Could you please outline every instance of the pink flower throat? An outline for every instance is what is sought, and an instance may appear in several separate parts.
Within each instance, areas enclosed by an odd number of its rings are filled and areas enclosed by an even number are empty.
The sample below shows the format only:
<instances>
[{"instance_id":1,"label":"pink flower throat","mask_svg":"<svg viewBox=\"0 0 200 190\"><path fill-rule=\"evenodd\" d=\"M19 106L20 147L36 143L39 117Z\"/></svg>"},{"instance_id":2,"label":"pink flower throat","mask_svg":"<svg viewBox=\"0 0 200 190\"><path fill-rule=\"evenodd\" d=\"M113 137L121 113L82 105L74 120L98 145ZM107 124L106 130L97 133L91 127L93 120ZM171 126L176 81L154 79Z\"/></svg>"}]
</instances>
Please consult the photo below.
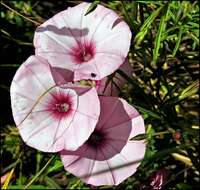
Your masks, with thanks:
<instances>
[{"instance_id":1,"label":"pink flower throat","mask_svg":"<svg viewBox=\"0 0 200 190\"><path fill-rule=\"evenodd\" d=\"M104 139L104 135L101 133L97 131L94 131L89 138L87 142L89 145L93 146L97 146L101 144L102 144L102 143Z\"/></svg>"},{"instance_id":2,"label":"pink flower throat","mask_svg":"<svg viewBox=\"0 0 200 190\"><path fill-rule=\"evenodd\" d=\"M60 93L54 92L50 94L52 94L52 98L50 99L48 103L47 108L50 112L53 112L53 116L57 119L59 119L61 117L67 117L72 113L73 109L73 103L71 95L68 94L70 93Z\"/></svg>"},{"instance_id":3,"label":"pink flower throat","mask_svg":"<svg viewBox=\"0 0 200 190\"><path fill-rule=\"evenodd\" d=\"M90 61L94 56L95 54L95 48L94 43L90 42L91 43L85 42L83 43L78 43L77 46L72 48L72 50L71 54L73 57L76 63L80 64L86 62Z\"/></svg>"}]
</instances>

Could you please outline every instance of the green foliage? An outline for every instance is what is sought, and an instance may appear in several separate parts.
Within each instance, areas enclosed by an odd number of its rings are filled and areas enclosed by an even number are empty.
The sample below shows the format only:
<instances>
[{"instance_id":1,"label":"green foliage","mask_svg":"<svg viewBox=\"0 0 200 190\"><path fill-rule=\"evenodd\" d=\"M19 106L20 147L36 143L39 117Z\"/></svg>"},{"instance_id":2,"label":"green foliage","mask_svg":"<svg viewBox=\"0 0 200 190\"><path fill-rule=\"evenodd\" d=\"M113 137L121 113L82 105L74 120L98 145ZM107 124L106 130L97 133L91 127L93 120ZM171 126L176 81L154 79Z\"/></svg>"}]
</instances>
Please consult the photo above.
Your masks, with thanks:
<instances>
[{"instance_id":1,"label":"green foliage","mask_svg":"<svg viewBox=\"0 0 200 190\"><path fill-rule=\"evenodd\" d=\"M147 143L147 149L145 158L135 174L117 187L111 187L114 189L139 189L140 185L153 171L163 168L170 171L170 176L165 188L170 190L191 189L199 189L199 114L198 116L199 99L199 5L198 1L139 1L94 1L88 9L86 15L94 11L98 3L103 5L112 9L125 19L131 29L133 36L130 51L128 57L130 65L133 67L134 72L132 76L127 76L127 74L121 71L116 71L128 82L121 91L120 96L126 99L130 104L134 105L143 116L145 120L146 130L146 135L140 136L132 140L144 139ZM60 0L54 1L46 0L42 1L22 0L10 1L2 0L1 3L1 49L0 53L1 57L0 71L1 82L0 84L1 96L4 101L1 105L3 112L0 117L2 131L1 136L2 147L1 150L1 176L12 170L15 166L14 174L9 183L8 189L20 189L27 188L27 183L30 189L90 189L90 186L84 184L77 178L65 171L58 155L52 158L50 154L47 154L34 150L23 143L14 124L10 108L9 89L10 83L16 70L24 61L29 55L34 54L34 49L32 44L34 32L37 26L53 15L69 6L73 6L79 3L78 1L64 1ZM188 167L181 159L174 159L171 153L178 153L186 157L191 160L192 167ZM173 134L178 131L182 134L180 138L176 139ZM105 186L98 189L109 189L110 187Z\"/></svg>"},{"instance_id":2,"label":"green foliage","mask_svg":"<svg viewBox=\"0 0 200 190\"><path fill-rule=\"evenodd\" d=\"M88 15L90 13L95 10L97 6L100 2L99 0L95 1L89 6L89 7L84 16Z\"/></svg>"}]
</instances>

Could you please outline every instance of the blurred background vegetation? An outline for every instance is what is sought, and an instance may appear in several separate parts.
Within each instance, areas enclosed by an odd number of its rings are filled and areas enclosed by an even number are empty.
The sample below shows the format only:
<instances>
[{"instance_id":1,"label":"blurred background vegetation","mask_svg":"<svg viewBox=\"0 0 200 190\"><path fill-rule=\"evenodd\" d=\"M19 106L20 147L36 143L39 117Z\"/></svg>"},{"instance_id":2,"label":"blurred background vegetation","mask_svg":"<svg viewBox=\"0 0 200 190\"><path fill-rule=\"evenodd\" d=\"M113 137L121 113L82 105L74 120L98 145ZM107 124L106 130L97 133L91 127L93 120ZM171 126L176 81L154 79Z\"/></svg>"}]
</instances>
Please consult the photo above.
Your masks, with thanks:
<instances>
[{"instance_id":1,"label":"blurred background vegetation","mask_svg":"<svg viewBox=\"0 0 200 190\"><path fill-rule=\"evenodd\" d=\"M199 97L199 1L100 1L101 4L112 9L125 19L132 31L133 35L130 52L128 56L129 62L134 70L133 76L129 77L121 71L116 71L126 79L127 83L119 95L136 107L145 118L148 145L145 158L135 174L117 187L111 187L115 189L149 189L149 178L153 172L163 170L168 177L163 183L163 189L191 190L199 188L199 116L198 109ZM3 188L14 189L28 188L33 189L86 189L95 188L84 184L77 178L65 171L58 155L52 157L52 154L42 153L25 145L20 137L13 121L10 103L9 88L13 77L17 69L30 55L34 54L33 37L36 27L49 18L70 6L74 6L83 1L51 0L1 0L1 27L0 32L1 36L0 63L0 87L1 101L0 108L1 146L1 184ZM105 189L110 187L100 187L98 189Z\"/></svg>"}]
</instances>

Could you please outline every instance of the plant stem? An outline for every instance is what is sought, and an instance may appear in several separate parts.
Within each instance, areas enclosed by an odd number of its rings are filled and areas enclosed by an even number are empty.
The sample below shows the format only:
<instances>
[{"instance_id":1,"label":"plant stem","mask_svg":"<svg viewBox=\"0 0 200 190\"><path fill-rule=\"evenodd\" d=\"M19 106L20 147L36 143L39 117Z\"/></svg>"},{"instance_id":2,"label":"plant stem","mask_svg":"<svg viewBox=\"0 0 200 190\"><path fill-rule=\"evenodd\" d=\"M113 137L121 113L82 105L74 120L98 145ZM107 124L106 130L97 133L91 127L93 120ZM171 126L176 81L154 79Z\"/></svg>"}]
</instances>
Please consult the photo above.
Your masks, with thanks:
<instances>
[{"instance_id":1,"label":"plant stem","mask_svg":"<svg viewBox=\"0 0 200 190\"><path fill-rule=\"evenodd\" d=\"M168 131L164 131L162 132L158 132L151 135L152 136L156 136L165 134L169 134L173 132Z\"/></svg>"},{"instance_id":2,"label":"plant stem","mask_svg":"<svg viewBox=\"0 0 200 190\"><path fill-rule=\"evenodd\" d=\"M56 156L56 155L57 154L53 155L45 165L33 178L23 189L27 189L31 186L29 185L33 185L31 184L36 181L36 180L42 173L47 167Z\"/></svg>"},{"instance_id":3,"label":"plant stem","mask_svg":"<svg viewBox=\"0 0 200 190\"><path fill-rule=\"evenodd\" d=\"M0 2L1 4L2 5L11 11L25 19L37 25L40 25L40 23L29 18L21 14L7 5L2 2Z\"/></svg>"}]
</instances>

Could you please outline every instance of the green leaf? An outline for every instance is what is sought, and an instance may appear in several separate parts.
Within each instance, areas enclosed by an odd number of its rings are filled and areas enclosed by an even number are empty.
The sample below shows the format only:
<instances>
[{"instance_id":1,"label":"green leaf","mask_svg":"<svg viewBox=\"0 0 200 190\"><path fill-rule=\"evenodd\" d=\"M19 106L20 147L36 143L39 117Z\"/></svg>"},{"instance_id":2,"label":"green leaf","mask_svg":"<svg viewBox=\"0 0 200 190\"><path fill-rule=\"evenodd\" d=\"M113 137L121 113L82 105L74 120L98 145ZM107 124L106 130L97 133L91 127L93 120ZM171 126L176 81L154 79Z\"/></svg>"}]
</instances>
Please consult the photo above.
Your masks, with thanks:
<instances>
[{"instance_id":1,"label":"green leaf","mask_svg":"<svg viewBox=\"0 0 200 190\"><path fill-rule=\"evenodd\" d=\"M59 160L55 160L55 161L52 167L49 167L46 174L48 174L52 172L55 172L64 167L63 166L63 165L61 161Z\"/></svg>"},{"instance_id":2,"label":"green leaf","mask_svg":"<svg viewBox=\"0 0 200 190\"><path fill-rule=\"evenodd\" d=\"M183 183L180 183L178 184L174 187L178 190L193 190L193 187L187 184Z\"/></svg>"},{"instance_id":3,"label":"green leaf","mask_svg":"<svg viewBox=\"0 0 200 190\"><path fill-rule=\"evenodd\" d=\"M182 100L191 96L197 93L199 89L199 81L198 80L194 82L182 91L183 92L179 95L178 99L181 100Z\"/></svg>"},{"instance_id":4,"label":"green leaf","mask_svg":"<svg viewBox=\"0 0 200 190\"><path fill-rule=\"evenodd\" d=\"M36 173L38 173L40 168L40 164L42 159L42 155L41 152L37 151L36 158Z\"/></svg>"},{"instance_id":5,"label":"green leaf","mask_svg":"<svg viewBox=\"0 0 200 190\"><path fill-rule=\"evenodd\" d=\"M155 19L159 14L163 7L162 5L161 7L160 7L155 11L146 19L144 23L141 27L140 30L137 34L135 38L135 41L136 45L139 45L142 41L147 33L147 32L149 29L151 25Z\"/></svg>"},{"instance_id":6,"label":"green leaf","mask_svg":"<svg viewBox=\"0 0 200 190\"><path fill-rule=\"evenodd\" d=\"M45 189L49 189L49 187L46 187L42 185L33 185L28 188L29 189L40 189L38 190ZM22 186L18 185L11 185L7 188L10 189L16 189L14 190L19 189L23 189L25 186L20 185Z\"/></svg>"},{"instance_id":7,"label":"green leaf","mask_svg":"<svg viewBox=\"0 0 200 190\"><path fill-rule=\"evenodd\" d=\"M137 28L134 22L133 21L133 20L130 16L128 12L124 1L120 1L122 5L123 9L124 15L128 23L133 31L136 32L135 29Z\"/></svg>"},{"instance_id":8,"label":"green leaf","mask_svg":"<svg viewBox=\"0 0 200 190\"><path fill-rule=\"evenodd\" d=\"M157 119L161 119L161 116L150 110L148 110L139 106L134 105L134 107L138 109L142 114L146 114Z\"/></svg>"},{"instance_id":9,"label":"green leaf","mask_svg":"<svg viewBox=\"0 0 200 190\"><path fill-rule=\"evenodd\" d=\"M157 5L155 4L161 5L162 3L162 1L151 1L147 0L149 1L145 0L147 1L143 0L142 1L140 0L136 1L139 3L148 4L153 4Z\"/></svg>"},{"instance_id":10,"label":"green leaf","mask_svg":"<svg viewBox=\"0 0 200 190\"><path fill-rule=\"evenodd\" d=\"M85 16L92 12L96 9L97 5L101 2L98 0L96 1L94 1L89 7L86 12L84 16Z\"/></svg>"},{"instance_id":11,"label":"green leaf","mask_svg":"<svg viewBox=\"0 0 200 190\"><path fill-rule=\"evenodd\" d=\"M163 150L157 152L151 156L145 159L144 164L144 166L149 166L147 165L153 161L155 162L157 160L162 159L167 156L168 156L172 153L179 153L180 151L190 145L181 145L178 147L166 148Z\"/></svg>"},{"instance_id":12,"label":"green leaf","mask_svg":"<svg viewBox=\"0 0 200 190\"><path fill-rule=\"evenodd\" d=\"M183 32L182 26L179 31L178 38L174 49L172 54L173 58L175 56L178 49L180 45L181 40Z\"/></svg>"},{"instance_id":13,"label":"green leaf","mask_svg":"<svg viewBox=\"0 0 200 190\"><path fill-rule=\"evenodd\" d=\"M134 140L137 141L142 140L146 138L147 138L147 134L141 134L137 135L129 140L133 140L134 142Z\"/></svg>"},{"instance_id":14,"label":"green leaf","mask_svg":"<svg viewBox=\"0 0 200 190\"><path fill-rule=\"evenodd\" d=\"M155 41L155 46L153 50L153 64L155 64L157 60L159 52L159 51L161 44L161 40L162 36L165 26L165 22L168 11L168 9L169 5L164 9L163 13L164 12L162 16L161 17L161 18L158 30Z\"/></svg>"},{"instance_id":15,"label":"green leaf","mask_svg":"<svg viewBox=\"0 0 200 190\"><path fill-rule=\"evenodd\" d=\"M187 33L194 41L198 46L199 44L199 39L194 33L187 31Z\"/></svg>"}]
</instances>

